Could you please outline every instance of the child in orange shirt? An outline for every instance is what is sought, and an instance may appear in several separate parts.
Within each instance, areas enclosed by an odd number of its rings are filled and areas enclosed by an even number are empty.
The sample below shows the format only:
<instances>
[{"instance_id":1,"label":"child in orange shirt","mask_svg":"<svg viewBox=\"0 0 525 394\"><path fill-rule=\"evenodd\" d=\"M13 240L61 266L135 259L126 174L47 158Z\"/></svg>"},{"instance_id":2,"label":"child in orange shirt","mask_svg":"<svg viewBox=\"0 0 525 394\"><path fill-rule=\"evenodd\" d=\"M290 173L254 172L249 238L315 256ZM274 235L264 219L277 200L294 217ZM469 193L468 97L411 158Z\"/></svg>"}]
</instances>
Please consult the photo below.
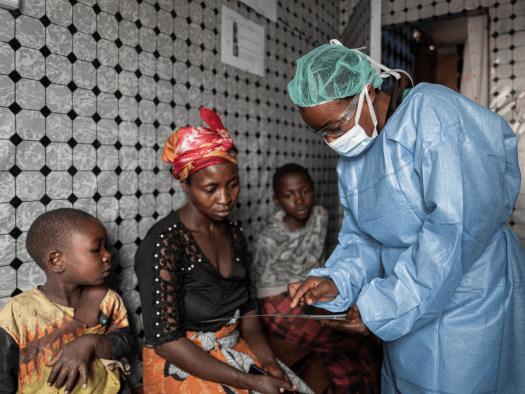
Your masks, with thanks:
<instances>
[{"instance_id":1,"label":"child in orange shirt","mask_svg":"<svg viewBox=\"0 0 525 394\"><path fill-rule=\"evenodd\" d=\"M126 309L120 297L104 285L104 280L109 274L111 267L111 256L106 247L106 232L104 226L94 217L82 211L66 208L45 213L38 217L29 229L26 244L29 254L46 274L46 283L13 297L0 312L0 393L48 393L83 394L122 393L119 368L123 366L117 360L130 350L132 339L129 329Z\"/></svg>"}]
</instances>

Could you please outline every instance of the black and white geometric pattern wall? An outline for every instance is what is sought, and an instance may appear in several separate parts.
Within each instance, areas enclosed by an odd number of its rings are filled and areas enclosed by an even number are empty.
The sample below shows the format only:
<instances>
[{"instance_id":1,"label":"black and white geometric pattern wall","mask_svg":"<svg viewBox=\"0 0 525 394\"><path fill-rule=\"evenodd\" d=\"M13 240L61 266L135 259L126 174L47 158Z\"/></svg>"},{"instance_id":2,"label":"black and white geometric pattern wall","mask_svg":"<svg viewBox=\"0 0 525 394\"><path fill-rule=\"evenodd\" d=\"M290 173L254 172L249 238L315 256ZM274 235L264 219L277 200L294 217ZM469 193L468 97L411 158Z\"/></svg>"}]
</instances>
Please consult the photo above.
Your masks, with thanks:
<instances>
[{"instance_id":1,"label":"black and white geometric pattern wall","mask_svg":"<svg viewBox=\"0 0 525 394\"><path fill-rule=\"evenodd\" d=\"M304 126L298 110L288 98L286 86L295 73L295 61L311 49L337 36L340 4L336 0L279 1L277 23L271 22L236 0L24 0L19 11L0 10L0 307L16 294L43 283L44 275L25 251L25 238L30 224L41 213L60 207L73 207L88 211L104 223L117 262L115 283L129 310L132 327L137 336L142 337L137 282L132 266L137 245L154 222L185 202L185 194L160 158L165 139L178 127L202 125L198 108L203 106L222 113L222 118L239 150L239 168L243 188L233 218L241 220L249 240L262 228L264 219L274 211L270 179L276 167L289 162L298 162L309 169L316 184L316 199L330 212L329 247L334 248L340 223L340 208L337 193L336 155ZM220 11L223 4L265 28L265 78L220 63Z\"/></svg>"},{"instance_id":2,"label":"black and white geometric pattern wall","mask_svg":"<svg viewBox=\"0 0 525 394\"><path fill-rule=\"evenodd\" d=\"M400 69L405 71L410 75L412 72L415 56L413 52L413 45L410 44L414 41L413 34L413 29L407 26L403 26L395 29L383 29L381 36L381 63L391 69ZM382 91L386 91L398 83L395 78L385 78L381 86ZM406 86L410 87L410 81Z\"/></svg>"},{"instance_id":3,"label":"black and white geometric pattern wall","mask_svg":"<svg viewBox=\"0 0 525 394\"><path fill-rule=\"evenodd\" d=\"M382 23L383 27L406 24L415 21L446 16L484 8L488 9L490 20L489 58L490 66L490 89L491 99L497 96L510 86L511 98L517 99L525 90L525 0L382 0ZM525 193L523 186L508 224L516 233L525 247ZM520 154L520 166L522 174L522 185L525 183L525 138L523 133L518 138L518 150ZM523 115L516 106L515 110L508 111L503 116L513 129L517 129L517 122L523 119ZM502 108L491 108L497 110Z\"/></svg>"},{"instance_id":4,"label":"black and white geometric pattern wall","mask_svg":"<svg viewBox=\"0 0 525 394\"><path fill-rule=\"evenodd\" d=\"M490 63L492 67L491 71L490 90L492 95L497 96L507 85L512 87L513 95L525 91L525 0L382 0L382 23L384 27L392 25L402 24L430 18L436 18L448 15L458 14L466 11L487 8L490 16ZM511 111L507 114L506 119L510 124L514 124L513 112Z\"/></svg>"},{"instance_id":5,"label":"black and white geometric pattern wall","mask_svg":"<svg viewBox=\"0 0 525 394\"><path fill-rule=\"evenodd\" d=\"M370 43L371 27L371 0L356 0L350 14L345 18L346 26L341 35L341 43L350 48L359 48L366 47L363 52L370 56L371 41Z\"/></svg>"},{"instance_id":6,"label":"black and white geometric pattern wall","mask_svg":"<svg viewBox=\"0 0 525 394\"><path fill-rule=\"evenodd\" d=\"M342 35L344 31L348 25L350 21L350 17L353 13L356 6L358 2L358 0L341 0L340 20L339 31Z\"/></svg>"}]
</instances>

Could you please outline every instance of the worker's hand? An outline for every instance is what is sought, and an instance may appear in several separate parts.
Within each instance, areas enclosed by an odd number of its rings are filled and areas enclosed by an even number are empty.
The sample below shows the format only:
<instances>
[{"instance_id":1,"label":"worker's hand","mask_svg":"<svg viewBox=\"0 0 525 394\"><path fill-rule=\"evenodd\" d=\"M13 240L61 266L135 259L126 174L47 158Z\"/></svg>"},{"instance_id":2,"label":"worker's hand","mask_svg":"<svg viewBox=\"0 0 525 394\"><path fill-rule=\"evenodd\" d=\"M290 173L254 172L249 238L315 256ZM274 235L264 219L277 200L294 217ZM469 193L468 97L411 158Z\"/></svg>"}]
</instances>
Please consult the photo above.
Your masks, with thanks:
<instances>
[{"instance_id":1,"label":"worker's hand","mask_svg":"<svg viewBox=\"0 0 525 394\"><path fill-rule=\"evenodd\" d=\"M346 316L346 320L321 320L321 325L324 326L341 331L352 332L359 333L365 335L369 335L370 331L367 326L363 323L357 304L354 304L348 312Z\"/></svg>"},{"instance_id":2,"label":"worker's hand","mask_svg":"<svg viewBox=\"0 0 525 394\"><path fill-rule=\"evenodd\" d=\"M301 282L290 283L288 286L288 291L292 300L290 307L293 308L297 306L306 304L311 305L315 302L327 302L333 300L339 293L339 292L333 280L329 278L324 278L312 276L308 276L305 281Z\"/></svg>"}]
</instances>

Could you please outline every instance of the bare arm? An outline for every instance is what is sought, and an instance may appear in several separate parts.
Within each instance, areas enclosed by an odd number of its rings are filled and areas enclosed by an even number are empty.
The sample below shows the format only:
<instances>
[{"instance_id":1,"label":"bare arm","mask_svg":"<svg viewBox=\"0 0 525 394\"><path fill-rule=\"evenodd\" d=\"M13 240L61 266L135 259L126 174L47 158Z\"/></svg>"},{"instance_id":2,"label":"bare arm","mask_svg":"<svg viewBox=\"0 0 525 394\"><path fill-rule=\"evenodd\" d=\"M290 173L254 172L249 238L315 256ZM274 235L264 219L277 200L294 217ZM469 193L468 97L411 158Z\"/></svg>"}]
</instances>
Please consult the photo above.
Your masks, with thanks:
<instances>
[{"instance_id":1,"label":"bare arm","mask_svg":"<svg viewBox=\"0 0 525 394\"><path fill-rule=\"evenodd\" d=\"M288 378L278 364L272 351L267 341L260 324L259 318L245 318L240 320L240 328L242 336L261 364L263 369L275 377L288 380ZM253 310L245 314L245 316L255 315L257 311Z\"/></svg>"},{"instance_id":2,"label":"bare arm","mask_svg":"<svg viewBox=\"0 0 525 394\"><path fill-rule=\"evenodd\" d=\"M180 338L180 339L154 347L156 354L188 373L200 379L214 382L246 390L255 390L266 394L275 394L279 393L281 388L288 390L292 390L295 388L288 382L271 376L255 375L246 374L213 357L191 342L186 338Z\"/></svg>"},{"instance_id":3,"label":"bare arm","mask_svg":"<svg viewBox=\"0 0 525 394\"><path fill-rule=\"evenodd\" d=\"M160 345L154 347L156 354L188 373L201 379L225 384L244 389L248 389L247 385L245 381L244 373L211 356L186 338L180 338L180 339Z\"/></svg>"}]
</instances>

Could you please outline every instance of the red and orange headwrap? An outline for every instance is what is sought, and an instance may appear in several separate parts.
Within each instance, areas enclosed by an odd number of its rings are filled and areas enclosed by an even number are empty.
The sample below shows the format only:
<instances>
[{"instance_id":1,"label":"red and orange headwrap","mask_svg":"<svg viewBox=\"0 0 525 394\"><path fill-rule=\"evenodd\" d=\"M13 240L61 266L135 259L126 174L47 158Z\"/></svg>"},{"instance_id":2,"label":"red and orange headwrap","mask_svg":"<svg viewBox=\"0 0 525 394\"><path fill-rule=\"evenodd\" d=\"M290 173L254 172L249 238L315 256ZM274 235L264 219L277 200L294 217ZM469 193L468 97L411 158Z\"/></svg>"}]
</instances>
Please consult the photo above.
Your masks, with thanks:
<instances>
[{"instance_id":1,"label":"red and orange headwrap","mask_svg":"<svg viewBox=\"0 0 525 394\"><path fill-rule=\"evenodd\" d=\"M180 128L167 139L162 155L161 160L165 162L173 165L172 172L174 177L182 181L189 177L193 173L208 166L227 162L231 162L237 165L236 149L227 131L223 125L218 115L214 111L201 107L200 112L201 118L211 127L188 127Z\"/></svg>"}]
</instances>

